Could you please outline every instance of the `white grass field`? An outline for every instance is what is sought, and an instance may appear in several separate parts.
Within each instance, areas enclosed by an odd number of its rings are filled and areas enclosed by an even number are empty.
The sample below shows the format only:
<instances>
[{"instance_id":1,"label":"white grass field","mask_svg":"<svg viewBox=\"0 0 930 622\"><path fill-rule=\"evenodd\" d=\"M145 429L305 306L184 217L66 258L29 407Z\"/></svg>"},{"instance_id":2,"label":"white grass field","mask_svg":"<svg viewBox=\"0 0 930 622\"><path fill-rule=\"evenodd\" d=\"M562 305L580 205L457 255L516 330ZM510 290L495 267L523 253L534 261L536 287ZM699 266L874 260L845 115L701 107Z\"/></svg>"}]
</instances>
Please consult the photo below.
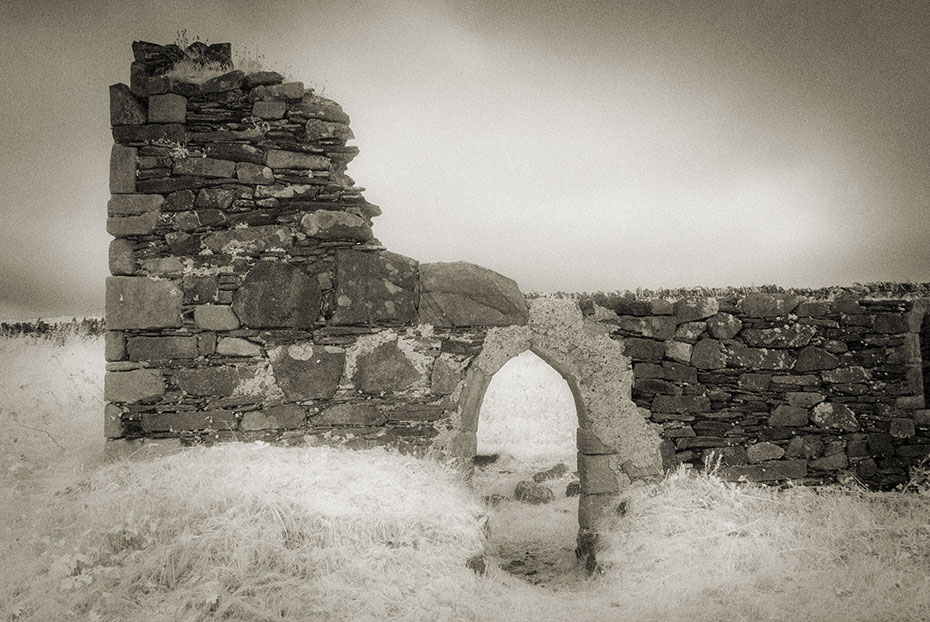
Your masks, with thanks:
<instances>
[{"instance_id":1,"label":"white grass field","mask_svg":"<svg viewBox=\"0 0 930 622\"><path fill-rule=\"evenodd\" d=\"M563 496L572 472L550 482L556 501L532 507L507 499L490 508L481 500L488 494L510 495L514 483L565 455L564 433L545 438L567 411L548 391L553 379L537 384L550 370L535 363L517 364L510 380L525 387L489 394L482 425L509 413L529 424L503 423L535 448L498 444L499 460L479 469L469 483L441 464L386 452L233 444L142 462L101 465L103 339L70 337L61 342L31 337L0 338L0 461L0 621L391 620L549 620L689 621L748 620L930 621L930 496L925 485L910 493L874 493L850 488L780 489L723 483L712 475L675 472L659 483L635 487L626 494L625 513L603 534L602 573L589 577L573 557L577 500ZM491 561L486 576L476 575L464 563L484 546ZM485 536L478 518L489 515L490 536Z\"/></svg>"}]
</instances>

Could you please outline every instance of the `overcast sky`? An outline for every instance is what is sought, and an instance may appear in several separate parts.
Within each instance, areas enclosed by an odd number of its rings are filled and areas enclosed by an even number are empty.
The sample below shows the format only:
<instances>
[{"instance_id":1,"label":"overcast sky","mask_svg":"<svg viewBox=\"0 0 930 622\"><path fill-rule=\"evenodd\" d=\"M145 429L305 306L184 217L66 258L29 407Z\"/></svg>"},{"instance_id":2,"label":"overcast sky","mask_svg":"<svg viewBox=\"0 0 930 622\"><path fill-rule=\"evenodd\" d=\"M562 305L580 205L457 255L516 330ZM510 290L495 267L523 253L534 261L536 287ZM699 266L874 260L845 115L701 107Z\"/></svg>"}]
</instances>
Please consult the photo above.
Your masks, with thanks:
<instances>
[{"instance_id":1,"label":"overcast sky","mask_svg":"<svg viewBox=\"0 0 930 622\"><path fill-rule=\"evenodd\" d=\"M514 278L525 291L586 291L661 287L747 285L818 286L887 280L930 282L930 2L699 2L516 2L182 1L174 2L4 0L0 28L0 319L101 314L109 237L105 230L109 136L108 85L128 81L133 39L172 43L178 31L263 56L267 68L277 69L338 101L349 114L361 153L348 172L385 213L375 221L375 234L391 250L425 262L462 260L478 263Z\"/></svg>"}]
</instances>

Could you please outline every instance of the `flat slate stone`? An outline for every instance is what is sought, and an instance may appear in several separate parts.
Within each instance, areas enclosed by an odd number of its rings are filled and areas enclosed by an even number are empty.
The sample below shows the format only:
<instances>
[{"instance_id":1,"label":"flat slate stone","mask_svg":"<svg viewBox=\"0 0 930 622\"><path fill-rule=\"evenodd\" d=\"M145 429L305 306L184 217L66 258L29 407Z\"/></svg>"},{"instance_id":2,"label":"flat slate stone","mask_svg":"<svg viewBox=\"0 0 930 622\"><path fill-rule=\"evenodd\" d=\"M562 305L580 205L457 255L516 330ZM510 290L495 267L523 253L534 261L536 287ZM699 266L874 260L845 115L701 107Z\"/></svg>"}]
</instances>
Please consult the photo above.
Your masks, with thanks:
<instances>
[{"instance_id":1,"label":"flat slate stone","mask_svg":"<svg viewBox=\"0 0 930 622\"><path fill-rule=\"evenodd\" d=\"M317 279L311 277L293 265L267 261L259 261L249 272L244 281L234 295L233 302L233 309L244 326L255 328L311 328L319 318L322 297Z\"/></svg>"},{"instance_id":2,"label":"flat slate stone","mask_svg":"<svg viewBox=\"0 0 930 622\"><path fill-rule=\"evenodd\" d=\"M115 217L107 217L106 229L109 234L115 237L125 237L137 235L147 235L153 233L157 227L159 222L159 214L155 212L151 212L137 216Z\"/></svg>"},{"instance_id":3,"label":"flat slate stone","mask_svg":"<svg viewBox=\"0 0 930 622\"><path fill-rule=\"evenodd\" d=\"M235 70L215 77L208 80L201 85L202 92L206 94L230 91L241 87L244 83L245 79L245 74L239 70Z\"/></svg>"},{"instance_id":4,"label":"flat slate stone","mask_svg":"<svg viewBox=\"0 0 930 622\"><path fill-rule=\"evenodd\" d=\"M231 395L242 381L254 377L254 369L247 367L220 366L216 367L189 368L177 370L176 379L180 389L192 395L225 397Z\"/></svg>"},{"instance_id":5,"label":"flat slate stone","mask_svg":"<svg viewBox=\"0 0 930 622\"><path fill-rule=\"evenodd\" d=\"M784 294L776 295L761 293L750 293L740 300L737 306L746 317L766 318L786 316L794 310L802 300L799 296Z\"/></svg>"},{"instance_id":6,"label":"flat slate stone","mask_svg":"<svg viewBox=\"0 0 930 622\"><path fill-rule=\"evenodd\" d=\"M727 358L726 352L722 343L715 339L701 339L693 346L691 358L691 363L696 367L700 369L721 369L726 366Z\"/></svg>"},{"instance_id":7,"label":"flat slate stone","mask_svg":"<svg viewBox=\"0 0 930 622\"><path fill-rule=\"evenodd\" d=\"M284 346L280 346L269 351L272 366L276 382L287 398L295 400L328 399L335 395L342 375L345 361L345 352L342 348L306 343L300 343Z\"/></svg>"},{"instance_id":8,"label":"flat slate stone","mask_svg":"<svg viewBox=\"0 0 930 622\"><path fill-rule=\"evenodd\" d=\"M465 262L423 264L420 268L419 322L441 327L525 325L528 320L528 309L525 298L515 281L486 268Z\"/></svg>"},{"instance_id":9,"label":"flat slate stone","mask_svg":"<svg viewBox=\"0 0 930 622\"><path fill-rule=\"evenodd\" d=\"M774 481L805 478L807 474L807 460L781 460L755 465L739 465L726 467L720 471L720 478L729 481L736 481L742 478L754 482Z\"/></svg>"},{"instance_id":10,"label":"flat slate stone","mask_svg":"<svg viewBox=\"0 0 930 622\"><path fill-rule=\"evenodd\" d=\"M205 304L194 307L194 322L197 327L207 330L217 330L222 331L239 329L240 323L230 305L219 305Z\"/></svg>"},{"instance_id":11,"label":"flat slate stone","mask_svg":"<svg viewBox=\"0 0 930 622\"><path fill-rule=\"evenodd\" d=\"M799 372L835 369L839 364L839 359L834 355L814 346L809 346L800 351L794 370Z\"/></svg>"},{"instance_id":12,"label":"flat slate stone","mask_svg":"<svg viewBox=\"0 0 930 622\"><path fill-rule=\"evenodd\" d=\"M182 292L173 281L163 280L155 280L145 277L130 277L115 276L106 278L106 325L108 330L134 329L181 327L181 312Z\"/></svg>"},{"instance_id":13,"label":"flat slate stone","mask_svg":"<svg viewBox=\"0 0 930 622\"><path fill-rule=\"evenodd\" d=\"M235 412L228 410L212 410L208 411L200 411L153 413L148 412L142 414L142 428L147 432L158 432L204 430L235 430L238 426L238 420Z\"/></svg>"},{"instance_id":14,"label":"flat slate stone","mask_svg":"<svg viewBox=\"0 0 930 622\"><path fill-rule=\"evenodd\" d=\"M410 324L416 320L417 261L407 257L385 251L373 252L351 251L337 251L336 256L336 282L335 297L336 307L332 320L334 324L356 324L365 325L386 323L395 324Z\"/></svg>"},{"instance_id":15,"label":"flat slate stone","mask_svg":"<svg viewBox=\"0 0 930 622\"><path fill-rule=\"evenodd\" d=\"M714 315L719 311L719 303L715 298L705 297L696 297L692 298L684 298L677 301L674 305L674 311L679 323L705 319Z\"/></svg>"},{"instance_id":16,"label":"flat slate stone","mask_svg":"<svg viewBox=\"0 0 930 622\"><path fill-rule=\"evenodd\" d=\"M236 167L236 175L238 182L244 184L265 185L274 183L274 176L272 171L269 167L249 162L239 162Z\"/></svg>"},{"instance_id":17,"label":"flat slate stone","mask_svg":"<svg viewBox=\"0 0 930 622\"><path fill-rule=\"evenodd\" d=\"M129 144L142 145L161 140L165 140L180 144L185 141L185 125L177 123L161 124L127 125L112 127L112 134L115 142L121 144Z\"/></svg>"},{"instance_id":18,"label":"flat slate stone","mask_svg":"<svg viewBox=\"0 0 930 622\"><path fill-rule=\"evenodd\" d=\"M108 401L132 403L147 398L163 395L166 388L163 375L160 370L145 369L123 372L106 372L104 381L104 399Z\"/></svg>"},{"instance_id":19,"label":"flat slate stone","mask_svg":"<svg viewBox=\"0 0 930 622\"><path fill-rule=\"evenodd\" d=\"M328 170L330 167L330 160L326 157L321 155L275 149L270 149L267 153L265 162L267 166L273 169L297 169Z\"/></svg>"}]
</instances>

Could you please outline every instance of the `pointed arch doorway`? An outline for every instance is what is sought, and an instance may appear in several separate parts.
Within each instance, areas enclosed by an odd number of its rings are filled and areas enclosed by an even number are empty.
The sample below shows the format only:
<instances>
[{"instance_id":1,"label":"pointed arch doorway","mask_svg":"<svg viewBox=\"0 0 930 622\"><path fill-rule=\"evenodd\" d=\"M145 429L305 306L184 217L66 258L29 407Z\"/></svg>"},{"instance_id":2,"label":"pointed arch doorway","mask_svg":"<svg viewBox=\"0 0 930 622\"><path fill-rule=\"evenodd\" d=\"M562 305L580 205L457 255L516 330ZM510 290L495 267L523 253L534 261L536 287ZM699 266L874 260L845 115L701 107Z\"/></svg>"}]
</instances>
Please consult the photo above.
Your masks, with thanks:
<instances>
[{"instance_id":1,"label":"pointed arch doorway","mask_svg":"<svg viewBox=\"0 0 930 622\"><path fill-rule=\"evenodd\" d=\"M576 445L581 494L578 505L578 546L585 555L593 558L597 529L604 519L615 513L620 496L633 480L659 476L662 472L661 439L655 427L648 421L649 413L631 402L633 376L629 358L623 354L623 345L610 337L610 327L585 318L576 301L563 299L537 298L530 301L528 325L489 328L482 349L469 365L454 420L449 452L452 456L471 462L477 454L479 414L492 378L510 360L529 349L563 377L571 392L577 416Z\"/></svg>"}]
</instances>

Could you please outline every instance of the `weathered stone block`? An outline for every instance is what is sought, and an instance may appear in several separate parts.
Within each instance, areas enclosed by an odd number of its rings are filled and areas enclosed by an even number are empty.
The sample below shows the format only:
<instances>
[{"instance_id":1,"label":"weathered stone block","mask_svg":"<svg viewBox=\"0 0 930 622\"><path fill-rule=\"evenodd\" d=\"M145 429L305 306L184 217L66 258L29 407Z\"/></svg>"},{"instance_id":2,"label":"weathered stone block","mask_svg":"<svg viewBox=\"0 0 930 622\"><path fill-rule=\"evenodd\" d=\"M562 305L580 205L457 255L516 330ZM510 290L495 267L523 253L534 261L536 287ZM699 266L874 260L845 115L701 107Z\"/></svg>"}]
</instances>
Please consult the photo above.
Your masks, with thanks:
<instances>
[{"instance_id":1,"label":"weathered stone block","mask_svg":"<svg viewBox=\"0 0 930 622\"><path fill-rule=\"evenodd\" d=\"M122 402L131 403L165 394L166 387L162 372L156 369L139 369L134 371L116 372L106 372L104 382L104 399L111 402Z\"/></svg>"},{"instance_id":2,"label":"weathered stone block","mask_svg":"<svg viewBox=\"0 0 930 622\"><path fill-rule=\"evenodd\" d=\"M622 342L624 346L624 354L636 361L652 361L657 362L662 361L665 353L665 342L656 340L643 338L625 337Z\"/></svg>"},{"instance_id":3,"label":"weathered stone block","mask_svg":"<svg viewBox=\"0 0 930 622\"><path fill-rule=\"evenodd\" d=\"M267 407L258 411L251 411L243 413L240 425L240 431L253 431L271 429L293 429L298 428L304 423L305 411L297 404L284 404L277 406Z\"/></svg>"},{"instance_id":4,"label":"weathered stone block","mask_svg":"<svg viewBox=\"0 0 930 622\"><path fill-rule=\"evenodd\" d=\"M424 422L429 421L435 421L441 418L444 412L442 406L433 404L403 404L398 406L393 410L386 413L388 421Z\"/></svg>"},{"instance_id":5,"label":"weathered stone block","mask_svg":"<svg viewBox=\"0 0 930 622\"><path fill-rule=\"evenodd\" d=\"M447 395L453 393L461 378L461 372L458 366L442 357L435 360L431 374L431 392L437 395Z\"/></svg>"},{"instance_id":6,"label":"weathered stone block","mask_svg":"<svg viewBox=\"0 0 930 622\"><path fill-rule=\"evenodd\" d=\"M173 175L185 175L218 178L229 178L235 176L236 163L232 161L209 158L191 157L175 160L173 170Z\"/></svg>"},{"instance_id":7,"label":"weathered stone block","mask_svg":"<svg viewBox=\"0 0 930 622\"><path fill-rule=\"evenodd\" d=\"M809 467L814 470L833 471L848 468L848 459L846 454L842 452L833 454L817 459L811 460L809 463Z\"/></svg>"},{"instance_id":8,"label":"weathered stone block","mask_svg":"<svg viewBox=\"0 0 930 622\"><path fill-rule=\"evenodd\" d=\"M149 212L159 212L165 203L165 199L161 195L153 194L119 194L111 196L108 202L107 210L109 216L133 216L145 214Z\"/></svg>"},{"instance_id":9,"label":"weathered stone block","mask_svg":"<svg viewBox=\"0 0 930 622\"><path fill-rule=\"evenodd\" d=\"M322 155L299 152L287 151L276 149L270 149L267 153L265 159L265 164L272 169L296 169L329 170L330 166L330 159Z\"/></svg>"},{"instance_id":10,"label":"weathered stone block","mask_svg":"<svg viewBox=\"0 0 930 622\"><path fill-rule=\"evenodd\" d=\"M537 505L545 504L554 500L554 492L546 485L528 480L522 480L517 483L514 490L513 498L519 502Z\"/></svg>"},{"instance_id":11,"label":"weathered stone block","mask_svg":"<svg viewBox=\"0 0 930 622\"><path fill-rule=\"evenodd\" d=\"M260 71L256 72L250 73L245 76L245 83L248 88L253 88L257 86L279 84L284 81L284 77L279 73L271 71Z\"/></svg>"},{"instance_id":12,"label":"weathered stone block","mask_svg":"<svg viewBox=\"0 0 930 622\"><path fill-rule=\"evenodd\" d=\"M127 347L130 361L150 361L174 359L189 359L196 358L199 354L197 348L196 337L173 336L155 337L140 336L128 338Z\"/></svg>"},{"instance_id":13,"label":"weathered stone block","mask_svg":"<svg viewBox=\"0 0 930 622\"><path fill-rule=\"evenodd\" d=\"M797 436L792 438L786 451L786 455L791 458L796 458L813 459L823 454L823 441L817 436L810 435L808 436Z\"/></svg>"},{"instance_id":14,"label":"weathered stone block","mask_svg":"<svg viewBox=\"0 0 930 622\"><path fill-rule=\"evenodd\" d=\"M319 210L305 215L301 220L301 227L309 237L318 239L334 241L340 240L365 242L373 239L373 233L368 223L361 217L343 211L327 210Z\"/></svg>"},{"instance_id":15,"label":"weathered stone block","mask_svg":"<svg viewBox=\"0 0 930 622\"><path fill-rule=\"evenodd\" d=\"M861 366L852 366L848 367L821 371L820 375L824 382L831 383L842 384L864 382L871 379L871 373Z\"/></svg>"},{"instance_id":16,"label":"weathered stone block","mask_svg":"<svg viewBox=\"0 0 930 622\"><path fill-rule=\"evenodd\" d=\"M184 269L184 265L178 257L171 256L167 257L151 257L143 260L141 266L142 270L148 274L162 277L167 276L182 276Z\"/></svg>"},{"instance_id":17,"label":"weathered stone block","mask_svg":"<svg viewBox=\"0 0 930 622\"><path fill-rule=\"evenodd\" d=\"M110 120L111 126L126 125L137 125L146 122L146 113L144 101L134 96L127 85L119 83L109 86L110 108Z\"/></svg>"},{"instance_id":18,"label":"weathered stone block","mask_svg":"<svg viewBox=\"0 0 930 622\"><path fill-rule=\"evenodd\" d=\"M264 119L273 120L282 119L286 111L286 103L282 101L255 101L252 110L252 115Z\"/></svg>"},{"instance_id":19,"label":"weathered stone block","mask_svg":"<svg viewBox=\"0 0 930 622\"><path fill-rule=\"evenodd\" d=\"M352 131L346 124L329 122L316 119L309 119L305 126L305 136L307 141L311 142L325 140L343 144L348 140L355 138Z\"/></svg>"},{"instance_id":20,"label":"weathered stone block","mask_svg":"<svg viewBox=\"0 0 930 622\"><path fill-rule=\"evenodd\" d=\"M707 323L702 321L693 321L680 324L675 331L674 337L677 339L687 341L692 343L698 339L707 329Z\"/></svg>"},{"instance_id":21,"label":"weathered stone block","mask_svg":"<svg viewBox=\"0 0 930 622\"><path fill-rule=\"evenodd\" d=\"M807 474L807 460L785 460L756 465L730 466L720 470L720 478L729 481L736 481L742 479L755 482L775 481L804 478Z\"/></svg>"},{"instance_id":22,"label":"weathered stone block","mask_svg":"<svg viewBox=\"0 0 930 622\"><path fill-rule=\"evenodd\" d=\"M816 328L808 325L796 324L764 329L749 328L743 331L742 336L747 345L758 347L789 348L795 348L808 345L816 332Z\"/></svg>"},{"instance_id":23,"label":"weathered stone block","mask_svg":"<svg viewBox=\"0 0 930 622\"><path fill-rule=\"evenodd\" d=\"M106 327L111 330L179 327L181 323L181 305L182 295L180 289L171 281L157 281L144 277L108 277L106 281Z\"/></svg>"},{"instance_id":24,"label":"weathered stone block","mask_svg":"<svg viewBox=\"0 0 930 622\"><path fill-rule=\"evenodd\" d=\"M767 442L762 442L751 445L747 449L747 458L750 464L754 464L771 460L776 460L784 456L785 452L780 446Z\"/></svg>"},{"instance_id":25,"label":"weathered stone block","mask_svg":"<svg viewBox=\"0 0 930 622\"><path fill-rule=\"evenodd\" d=\"M236 166L236 176L239 183L246 184L273 184L275 181L273 173L269 167L248 162L239 162Z\"/></svg>"},{"instance_id":26,"label":"weathered stone block","mask_svg":"<svg viewBox=\"0 0 930 622\"><path fill-rule=\"evenodd\" d=\"M723 343L715 339L703 339L694 344L690 362L698 369L721 369L725 367L727 362L727 355Z\"/></svg>"},{"instance_id":27,"label":"weathered stone block","mask_svg":"<svg viewBox=\"0 0 930 622\"><path fill-rule=\"evenodd\" d=\"M916 433L915 421L913 419L905 418L894 418L891 420L889 432L892 437L903 439L914 437Z\"/></svg>"},{"instance_id":28,"label":"weathered stone block","mask_svg":"<svg viewBox=\"0 0 930 622\"><path fill-rule=\"evenodd\" d=\"M839 363L839 359L835 356L824 350L813 346L808 346L799 353L798 359L794 367L795 371L801 372L821 370L828 370L836 368Z\"/></svg>"},{"instance_id":29,"label":"weathered stone block","mask_svg":"<svg viewBox=\"0 0 930 622\"><path fill-rule=\"evenodd\" d=\"M206 145L206 155L209 157L224 160L229 160L239 162L248 162L260 165L264 163L264 152L259 148L249 144L222 142L215 142Z\"/></svg>"},{"instance_id":30,"label":"weathered stone block","mask_svg":"<svg viewBox=\"0 0 930 622\"><path fill-rule=\"evenodd\" d=\"M148 98L148 123L185 123L186 119L186 115L187 99L183 96L172 93L153 95Z\"/></svg>"},{"instance_id":31,"label":"weathered stone block","mask_svg":"<svg viewBox=\"0 0 930 622\"><path fill-rule=\"evenodd\" d=\"M740 367L763 370L781 370L790 369L795 362L794 356L790 351L778 350L770 350L763 348L750 348L740 344L734 346L728 361L734 365Z\"/></svg>"},{"instance_id":32,"label":"weathered stone block","mask_svg":"<svg viewBox=\"0 0 930 622\"><path fill-rule=\"evenodd\" d=\"M340 348L307 343L299 343L286 346L277 347L268 351L277 384L288 399L296 400L329 399L335 395L342 375L345 361L345 351Z\"/></svg>"},{"instance_id":33,"label":"weathered stone block","mask_svg":"<svg viewBox=\"0 0 930 622\"><path fill-rule=\"evenodd\" d=\"M741 312L747 317L762 318L781 317L786 316L794 310L802 300L799 296L784 294L775 295L760 293L751 293L742 298L737 305Z\"/></svg>"},{"instance_id":34,"label":"weathered stone block","mask_svg":"<svg viewBox=\"0 0 930 622\"><path fill-rule=\"evenodd\" d=\"M416 321L417 262L409 258L389 252L338 251L336 255L336 285L335 296L336 308L332 319L335 324L408 324Z\"/></svg>"},{"instance_id":35,"label":"weathered stone block","mask_svg":"<svg viewBox=\"0 0 930 622\"><path fill-rule=\"evenodd\" d=\"M241 88L245 80L245 74L239 70L235 70L210 79L204 82L201 87L202 92L206 94L225 92Z\"/></svg>"},{"instance_id":36,"label":"weathered stone block","mask_svg":"<svg viewBox=\"0 0 930 622\"><path fill-rule=\"evenodd\" d=\"M209 330L234 330L240 327L240 323L231 306L225 305L199 305L194 308L194 322L197 327Z\"/></svg>"},{"instance_id":37,"label":"weathered stone block","mask_svg":"<svg viewBox=\"0 0 930 622\"><path fill-rule=\"evenodd\" d=\"M336 102L312 93L305 93L300 103L292 108L306 116L323 120L340 123L348 125L351 122L349 117Z\"/></svg>"},{"instance_id":38,"label":"weathered stone block","mask_svg":"<svg viewBox=\"0 0 930 622\"><path fill-rule=\"evenodd\" d=\"M675 318L671 316L653 316L645 317L623 316L618 318L617 322L621 330L632 333L638 336L664 340L668 340L675 336L677 323Z\"/></svg>"},{"instance_id":39,"label":"weathered stone block","mask_svg":"<svg viewBox=\"0 0 930 622\"><path fill-rule=\"evenodd\" d=\"M217 354L225 356L234 356L251 357L260 356L262 351L260 345L246 339L237 337L222 337L218 339L215 351Z\"/></svg>"},{"instance_id":40,"label":"weathered stone block","mask_svg":"<svg viewBox=\"0 0 930 622\"><path fill-rule=\"evenodd\" d=\"M850 408L843 404L823 402L814 407L811 413L811 421L820 427L843 430L851 432L856 432L859 428L859 424L854 412Z\"/></svg>"},{"instance_id":41,"label":"weathered stone block","mask_svg":"<svg viewBox=\"0 0 930 622\"><path fill-rule=\"evenodd\" d=\"M185 412L143 413L142 418L142 427L147 432L173 432L200 430L235 430L238 426L238 419L235 411L223 410L212 410L208 411L189 411Z\"/></svg>"},{"instance_id":42,"label":"weathered stone block","mask_svg":"<svg viewBox=\"0 0 930 622\"><path fill-rule=\"evenodd\" d=\"M233 309L243 325L255 328L310 328L317 322L320 313L321 293L317 281L293 265L267 261L259 261L249 272L243 283L235 293L232 304Z\"/></svg>"},{"instance_id":43,"label":"weathered stone block","mask_svg":"<svg viewBox=\"0 0 930 622\"><path fill-rule=\"evenodd\" d=\"M816 302L814 301L807 301L799 304L796 310L797 315L800 317L821 317L830 313L830 303L825 301Z\"/></svg>"},{"instance_id":44,"label":"weathered stone block","mask_svg":"<svg viewBox=\"0 0 930 622\"><path fill-rule=\"evenodd\" d=\"M514 281L488 269L465 262L423 264L420 268L419 322L441 327L524 325L528 319L528 310L524 296Z\"/></svg>"},{"instance_id":45,"label":"weathered stone block","mask_svg":"<svg viewBox=\"0 0 930 622\"><path fill-rule=\"evenodd\" d=\"M106 404L104 411L104 437L108 439L121 437L124 433L124 427L122 421L122 409L114 404Z\"/></svg>"},{"instance_id":46,"label":"weathered stone block","mask_svg":"<svg viewBox=\"0 0 930 622\"><path fill-rule=\"evenodd\" d=\"M108 264L111 275L130 275L134 273L136 269L136 262L134 254L134 247L133 243L127 240L118 238L111 241L108 250Z\"/></svg>"},{"instance_id":47,"label":"weathered stone block","mask_svg":"<svg viewBox=\"0 0 930 622\"><path fill-rule=\"evenodd\" d=\"M665 357L671 360L683 363L687 363L691 362L693 349L691 344L679 341L666 341Z\"/></svg>"},{"instance_id":48,"label":"weathered stone block","mask_svg":"<svg viewBox=\"0 0 930 622\"><path fill-rule=\"evenodd\" d=\"M342 403L328 407L321 413L311 419L311 423L315 425L360 426L376 426L383 425L386 421L386 417L375 407L363 404Z\"/></svg>"},{"instance_id":49,"label":"weathered stone block","mask_svg":"<svg viewBox=\"0 0 930 622\"><path fill-rule=\"evenodd\" d=\"M578 452L589 455L608 454L615 454L618 450L605 444L601 440L593 431L583 428L576 429L576 447Z\"/></svg>"},{"instance_id":50,"label":"weathered stone block","mask_svg":"<svg viewBox=\"0 0 930 622\"><path fill-rule=\"evenodd\" d=\"M203 239L204 246L217 253L257 255L272 248L286 248L292 245L293 235L288 227L275 225L262 226L221 231L214 232Z\"/></svg>"},{"instance_id":51,"label":"weathered stone block","mask_svg":"<svg viewBox=\"0 0 930 622\"><path fill-rule=\"evenodd\" d=\"M222 210L229 208L235 199L237 193L234 189L218 187L220 188L206 188L199 190L193 205L199 207L210 208Z\"/></svg>"},{"instance_id":52,"label":"weathered stone block","mask_svg":"<svg viewBox=\"0 0 930 622\"><path fill-rule=\"evenodd\" d=\"M108 217L106 224L107 233L115 237L125 237L137 235L147 235L153 233L157 227L159 222L159 214L155 212L151 212L137 216L117 217Z\"/></svg>"},{"instance_id":53,"label":"weathered stone block","mask_svg":"<svg viewBox=\"0 0 930 622\"><path fill-rule=\"evenodd\" d=\"M807 409L799 406L778 405L769 418L769 425L775 427L798 427L807 425L809 413Z\"/></svg>"},{"instance_id":54,"label":"weathered stone block","mask_svg":"<svg viewBox=\"0 0 930 622\"><path fill-rule=\"evenodd\" d=\"M823 401L824 399L824 395L816 392L787 392L786 397L789 405L802 408L809 408Z\"/></svg>"},{"instance_id":55,"label":"weathered stone block","mask_svg":"<svg viewBox=\"0 0 930 622\"><path fill-rule=\"evenodd\" d=\"M630 484L630 480L616 462L616 458L609 454L591 455L580 453L577 455L579 476L582 490L587 494L600 494L620 492Z\"/></svg>"},{"instance_id":56,"label":"weathered stone block","mask_svg":"<svg viewBox=\"0 0 930 622\"><path fill-rule=\"evenodd\" d=\"M137 149L133 147L127 147L115 143L111 149L110 164L109 189L112 194L131 193L136 192L136 181Z\"/></svg>"},{"instance_id":57,"label":"weathered stone block","mask_svg":"<svg viewBox=\"0 0 930 622\"><path fill-rule=\"evenodd\" d=\"M199 303L206 303L214 301L218 293L218 285L216 277L212 276L185 275L181 281L181 289L184 295L184 301L186 304Z\"/></svg>"},{"instance_id":58,"label":"weathered stone block","mask_svg":"<svg viewBox=\"0 0 930 622\"><path fill-rule=\"evenodd\" d=\"M180 389L192 395L201 396L214 396L223 397L231 395L242 381L252 378L255 374L254 369L246 367L220 366L216 367L187 368L178 370L176 378Z\"/></svg>"},{"instance_id":59,"label":"weathered stone block","mask_svg":"<svg viewBox=\"0 0 930 622\"><path fill-rule=\"evenodd\" d=\"M126 342L124 333L120 331L108 330L105 334L105 361L118 361L123 360L126 356Z\"/></svg>"},{"instance_id":60,"label":"weathered stone block","mask_svg":"<svg viewBox=\"0 0 930 622\"><path fill-rule=\"evenodd\" d=\"M771 374L749 373L744 373L739 378L738 384L739 388L749 391L756 392L764 391L768 390L772 380Z\"/></svg>"},{"instance_id":61,"label":"weathered stone block","mask_svg":"<svg viewBox=\"0 0 930 622\"><path fill-rule=\"evenodd\" d=\"M721 312L710 317L706 320L708 329L713 337L719 339L732 339L739 332L742 327L742 322L732 314Z\"/></svg>"},{"instance_id":62,"label":"weathered stone block","mask_svg":"<svg viewBox=\"0 0 930 622\"><path fill-rule=\"evenodd\" d=\"M703 297L693 297L678 300L674 305L674 311L679 323L688 322L705 319L718 313L719 309L719 303L715 298Z\"/></svg>"},{"instance_id":63,"label":"weathered stone block","mask_svg":"<svg viewBox=\"0 0 930 622\"><path fill-rule=\"evenodd\" d=\"M353 383L357 389L364 393L374 395L399 391L418 381L421 377L415 366L400 349L395 342L387 342L378 346L369 352L359 355L356 361L356 370L352 379Z\"/></svg>"}]
</instances>

